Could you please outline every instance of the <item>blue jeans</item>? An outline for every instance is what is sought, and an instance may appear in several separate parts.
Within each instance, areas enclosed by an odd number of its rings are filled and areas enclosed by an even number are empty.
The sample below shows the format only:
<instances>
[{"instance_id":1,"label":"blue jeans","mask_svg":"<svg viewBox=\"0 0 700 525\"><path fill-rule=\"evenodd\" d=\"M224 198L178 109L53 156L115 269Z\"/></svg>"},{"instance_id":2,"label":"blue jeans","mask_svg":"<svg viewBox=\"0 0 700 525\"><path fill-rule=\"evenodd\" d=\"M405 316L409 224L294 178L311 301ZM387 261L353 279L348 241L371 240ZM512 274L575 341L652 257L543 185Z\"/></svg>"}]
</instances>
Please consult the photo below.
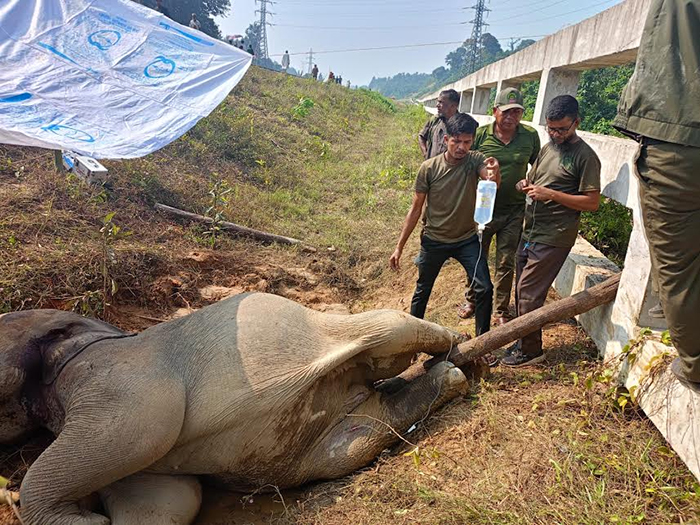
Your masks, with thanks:
<instances>
[{"instance_id":1,"label":"blue jeans","mask_svg":"<svg viewBox=\"0 0 700 525\"><path fill-rule=\"evenodd\" d=\"M475 306L476 336L489 331L492 306L493 286L489 274L487 252L480 256L480 245L477 235L456 243L445 243L434 241L424 235L421 238L421 250L416 262L419 274L411 305L411 315L419 318L423 318L436 279L444 263L450 258L457 260L464 268L475 293Z\"/></svg>"}]
</instances>

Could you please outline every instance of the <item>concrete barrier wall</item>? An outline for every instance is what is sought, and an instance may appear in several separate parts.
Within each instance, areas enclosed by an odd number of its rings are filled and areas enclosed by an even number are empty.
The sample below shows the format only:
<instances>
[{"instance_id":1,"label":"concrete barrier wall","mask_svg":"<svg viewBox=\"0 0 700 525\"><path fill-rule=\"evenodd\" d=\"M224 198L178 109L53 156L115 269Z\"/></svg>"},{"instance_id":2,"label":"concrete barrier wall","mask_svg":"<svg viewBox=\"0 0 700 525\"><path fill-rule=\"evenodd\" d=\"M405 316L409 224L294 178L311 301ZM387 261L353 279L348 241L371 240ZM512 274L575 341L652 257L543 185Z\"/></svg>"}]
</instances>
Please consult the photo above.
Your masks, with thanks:
<instances>
[{"instance_id":1,"label":"concrete barrier wall","mask_svg":"<svg viewBox=\"0 0 700 525\"><path fill-rule=\"evenodd\" d=\"M593 147L602 162L601 184L602 194L632 209L634 224L616 301L579 316L579 322L595 343L604 359L619 366L621 382L637 395L641 407L694 474L700 481L700 416L700 397L678 383L664 364L676 350L659 342L664 324L649 318L646 311L657 303L651 292L651 266L647 241L644 233L634 166L639 145L631 140L580 132L581 137ZM494 119L486 114L491 88L518 87L522 81L540 79L540 84L533 123L527 123L536 128L544 145L549 139L544 128L544 109L553 97L563 94L576 95L580 71L631 62L635 59L650 0L628 0L576 25L568 27L505 59L490 65L440 90L453 88L461 93L460 110L471 113L482 125ZM580 236L553 286L561 296L568 296L591 286L621 270ZM638 340L642 326L658 330L635 347L636 360L632 364L624 358L630 343ZM434 114L439 91L421 100L427 112Z\"/></svg>"}]
</instances>

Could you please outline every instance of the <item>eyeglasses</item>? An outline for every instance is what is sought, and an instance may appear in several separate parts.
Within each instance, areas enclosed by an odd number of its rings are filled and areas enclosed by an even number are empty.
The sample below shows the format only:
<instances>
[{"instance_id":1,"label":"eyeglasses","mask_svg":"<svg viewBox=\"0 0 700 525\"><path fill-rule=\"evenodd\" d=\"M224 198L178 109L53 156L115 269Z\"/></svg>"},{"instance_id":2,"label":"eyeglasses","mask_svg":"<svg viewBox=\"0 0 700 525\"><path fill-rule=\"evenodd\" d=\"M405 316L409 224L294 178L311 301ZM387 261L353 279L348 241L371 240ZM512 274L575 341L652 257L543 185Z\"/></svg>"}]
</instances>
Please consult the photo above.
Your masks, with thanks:
<instances>
[{"instance_id":1,"label":"eyeglasses","mask_svg":"<svg viewBox=\"0 0 700 525\"><path fill-rule=\"evenodd\" d=\"M552 134L563 135L567 133L576 123L576 120L574 120L571 125L567 128L553 128L547 125L545 127L548 133Z\"/></svg>"}]
</instances>

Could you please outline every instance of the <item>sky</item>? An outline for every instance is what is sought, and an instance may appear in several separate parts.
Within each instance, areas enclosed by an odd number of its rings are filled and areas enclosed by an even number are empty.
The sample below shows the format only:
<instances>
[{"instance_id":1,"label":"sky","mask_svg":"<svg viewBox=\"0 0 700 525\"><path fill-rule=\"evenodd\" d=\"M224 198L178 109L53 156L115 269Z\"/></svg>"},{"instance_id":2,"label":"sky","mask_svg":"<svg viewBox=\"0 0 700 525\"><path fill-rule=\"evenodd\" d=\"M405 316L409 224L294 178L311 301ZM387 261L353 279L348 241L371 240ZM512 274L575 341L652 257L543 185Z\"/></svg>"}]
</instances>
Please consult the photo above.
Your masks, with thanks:
<instances>
[{"instance_id":1,"label":"sky","mask_svg":"<svg viewBox=\"0 0 700 525\"><path fill-rule=\"evenodd\" d=\"M285 50L290 51L292 68L307 70L309 49L313 49L315 62L325 77L331 71L356 85L367 85L373 76L384 77L401 73L429 72L444 64L445 56L471 35L475 0L464 0L436 2L413 0L274 0L274 5L268 5L268 11L276 13L267 19L274 25L268 27L268 41L270 57L279 63ZM623 0L487 0L486 5L490 10L485 21L490 24L485 30L498 38L503 48L507 48L512 38L531 38L536 40L590 17L617 4ZM243 34L250 23L260 19L255 12L261 5L254 0L231 0L232 8L228 16L216 20L223 34ZM397 49L345 51L389 46L415 46Z\"/></svg>"}]
</instances>

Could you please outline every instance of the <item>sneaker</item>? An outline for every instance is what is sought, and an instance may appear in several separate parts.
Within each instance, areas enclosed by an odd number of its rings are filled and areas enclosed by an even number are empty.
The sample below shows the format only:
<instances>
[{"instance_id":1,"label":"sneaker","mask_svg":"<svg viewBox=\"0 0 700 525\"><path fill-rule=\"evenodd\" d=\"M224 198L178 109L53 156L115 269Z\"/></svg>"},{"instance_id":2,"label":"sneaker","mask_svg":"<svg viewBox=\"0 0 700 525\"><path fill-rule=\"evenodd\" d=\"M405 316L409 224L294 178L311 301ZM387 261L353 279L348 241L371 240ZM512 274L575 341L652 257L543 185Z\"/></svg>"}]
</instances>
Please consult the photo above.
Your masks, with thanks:
<instances>
[{"instance_id":1,"label":"sneaker","mask_svg":"<svg viewBox=\"0 0 700 525\"><path fill-rule=\"evenodd\" d=\"M512 347L507 350L505 356L501 359L501 363L507 366L514 367L514 368L533 365L542 362L544 359L544 354L541 349L537 355L531 356L523 353L521 348L519 346L516 348Z\"/></svg>"},{"instance_id":2,"label":"sneaker","mask_svg":"<svg viewBox=\"0 0 700 525\"><path fill-rule=\"evenodd\" d=\"M676 357L671 364L671 370L674 375L683 386L697 393L700 393L700 382L692 381L686 378L682 368L682 361L680 357Z\"/></svg>"},{"instance_id":3,"label":"sneaker","mask_svg":"<svg viewBox=\"0 0 700 525\"><path fill-rule=\"evenodd\" d=\"M660 303L655 306L649 309L648 312L649 317L656 319L663 319L665 318L663 310L661 305Z\"/></svg>"}]
</instances>

